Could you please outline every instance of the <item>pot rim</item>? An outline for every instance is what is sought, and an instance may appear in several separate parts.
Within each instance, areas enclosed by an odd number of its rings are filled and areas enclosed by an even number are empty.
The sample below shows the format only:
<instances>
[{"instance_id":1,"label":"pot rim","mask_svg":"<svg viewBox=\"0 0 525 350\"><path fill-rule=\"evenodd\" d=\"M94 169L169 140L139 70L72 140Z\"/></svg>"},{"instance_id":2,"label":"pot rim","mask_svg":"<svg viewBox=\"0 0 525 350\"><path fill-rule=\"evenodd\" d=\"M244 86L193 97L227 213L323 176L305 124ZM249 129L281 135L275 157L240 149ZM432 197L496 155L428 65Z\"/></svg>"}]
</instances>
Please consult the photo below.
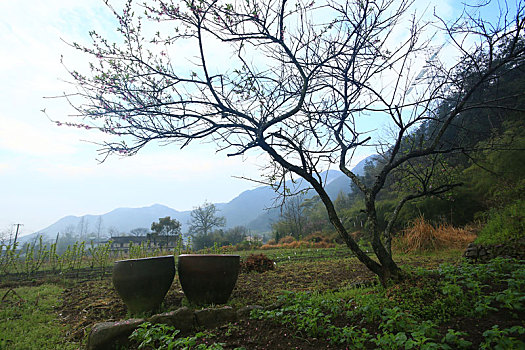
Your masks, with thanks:
<instances>
[{"instance_id":1,"label":"pot rim","mask_svg":"<svg viewBox=\"0 0 525 350\"><path fill-rule=\"evenodd\" d=\"M170 258L174 259L174 256L172 255L166 255L164 256L158 256L141 258L131 259L125 259L114 261L114 263L127 262L142 261L158 259L163 259Z\"/></svg>"},{"instance_id":2,"label":"pot rim","mask_svg":"<svg viewBox=\"0 0 525 350\"><path fill-rule=\"evenodd\" d=\"M182 254L178 256L179 258L182 257L239 257L240 259L240 255L230 254Z\"/></svg>"}]
</instances>

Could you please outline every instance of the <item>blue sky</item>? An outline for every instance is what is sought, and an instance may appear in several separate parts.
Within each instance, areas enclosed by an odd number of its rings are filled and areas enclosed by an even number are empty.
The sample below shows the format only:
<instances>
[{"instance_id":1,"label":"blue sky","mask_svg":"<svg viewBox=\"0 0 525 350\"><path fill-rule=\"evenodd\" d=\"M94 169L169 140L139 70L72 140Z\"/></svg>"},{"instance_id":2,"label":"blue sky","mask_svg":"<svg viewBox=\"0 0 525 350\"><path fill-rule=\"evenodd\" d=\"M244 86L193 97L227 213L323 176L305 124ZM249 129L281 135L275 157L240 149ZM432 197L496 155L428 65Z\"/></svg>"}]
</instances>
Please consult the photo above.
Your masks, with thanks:
<instances>
[{"instance_id":1,"label":"blue sky","mask_svg":"<svg viewBox=\"0 0 525 350\"><path fill-rule=\"evenodd\" d=\"M72 89L63 80L68 78L67 73L60 63L61 54L69 67L85 66L84 58L62 41L89 43L88 31L93 29L110 36L114 34L115 23L102 1L88 0L52 0L40 1L18 0L0 0L0 80L2 84L0 96L0 208L0 231L10 230L15 223L23 223L22 234L28 234L46 227L65 215L102 214L118 207L139 207L159 203L180 210L189 210L207 200L213 202L227 202L243 191L256 186L252 183L232 176L256 177L265 158L255 156L228 158L222 153L216 154L209 145L193 145L181 152L174 146L160 147L152 144L134 157L112 157L102 164L97 163L97 146L84 140L97 141L102 136L93 131L82 131L57 126L50 122L40 110L44 108L49 115L58 120L73 112L63 100L49 100L42 97L59 95ZM460 2L440 1L438 10L445 16L453 15L455 9L448 4ZM427 5L428 1L417 1L418 8ZM355 164L367 154L362 154L355 158Z\"/></svg>"}]
</instances>

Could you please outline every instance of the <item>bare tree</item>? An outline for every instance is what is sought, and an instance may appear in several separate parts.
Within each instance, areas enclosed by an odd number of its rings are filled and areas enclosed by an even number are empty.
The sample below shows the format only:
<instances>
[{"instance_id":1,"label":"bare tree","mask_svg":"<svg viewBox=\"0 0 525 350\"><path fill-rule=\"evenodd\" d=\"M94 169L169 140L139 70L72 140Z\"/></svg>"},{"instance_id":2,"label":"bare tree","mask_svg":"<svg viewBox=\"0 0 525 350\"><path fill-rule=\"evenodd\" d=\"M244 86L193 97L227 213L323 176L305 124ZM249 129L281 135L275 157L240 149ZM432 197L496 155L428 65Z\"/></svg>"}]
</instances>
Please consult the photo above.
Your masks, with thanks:
<instances>
[{"instance_id":1,"label":"bare tree","mask_svg":"<svg viewBox=\"0 0 525 350\"><path fill-rule=\"evenodd\" d=\"M12 234L12 229L10 228L6 228L0 231L0 245L6 245L12 243L10 242Z\"/></svg>"},{"instance_id":2,"label":"bare tree","mask_svg":"<svg viewBox=\"0 0 525 350\"><path fill-rule=\"evenodd\" d=\"M233 157L258 149L269 155L273 171L269 179L273 184L277 177L293 175L305 179L318 194L326 209L331 222L346 244L369 269L378 275L383 283L404 277L388 249L390 237L389 228L382 233L378 225L376 207L377 196L394 171L418 159L459 151L462 147L443 144L443 136L463 111L483 107L470 98L485 85L496 80L501 68L518 67L523 57L523 4L520 0L512 14L504 2L499 20L489 23L474 14L479 8L466 8L458 20L451 23L438 18L432 23L424 22L411 12L412 1L406 0L297 2L290 3L286 0L242 1L226 4L213 0L188 1L183 9L174 2L160 0L140 7L129 2L122 11L109 6L120 23L121 42L114 44L92 31L93 46L71 45L94 57L89 75L70 70L78 91L63 95L78 112L79 121L65 123L71 126L100 130L108 134L108 142L101 146L102 161L110 154L133 155L151 141L173 142L183 147L194 141L211 140ZM344 227L324 187L321 172L335 165L350 178L364 195L367 218L376 261L363 252ZM434 59L430 61L433 74L415 85L419 70L413 68L433 49L430 32L447 36L448 46L461 54L460 64L445 65ZM384 158L381 169L372 183L368 184L348 169L356 148L378 146ZM404 196L390 219L393 223L401 207L409 200L446 191L460 184L444 183L437 187L423 186ZM391 129L393 136L381 142L376 142L361 123L366 118L376 119ZM435 120L437 127L422 140L404 143L410 132L429 120ZM194 48L184 66L177 59L186 48ZM436 107L445 102L449 108L445 114L436 115ZM143 30L150 20L157 26L152 30Z\"/></svg>"},{"instance_id":3,"label":"bare tree","mask_svg":"<svg viewBox=\"0 0 525 350\"><path fill-rule=\"evenodd\" d=\"M137 228L130 230L130 234L134 236L147 236L150 231L149 229L141 227L140 227L138 228Z\"/></svg>"},{"instance_id":4,"label":"bare tree","mask_svg":"<svg viewBox=\"0 0 525 350\"><path fill-rule=\"evenodd\" d=\"M213 228L218 227L224 227L226 223L225 218L217 215L217 210L214 204L205 202L203 205L197 207L192 210L191 214L191 219L190 224L189 233L193 235L201 235L206 236L211 233Z\"/></svg>"},{"instance_id":5,"label":"bare tree","mask_svg":"<svg viewBox=\"0 0 525 350\"><path fill-rule=\"evenodd\" d=\"M287 198L282 207L281 215L280 220L273 225L273 229L277 231L277 235L290 235L297 239L301 238L304 232L304 228L306 224L306 216L304 212L304 209L301 204L303 204L304 196L297 195L292 197Z\"/></svg>"},{"instance_id":6,"label":"bare tree","mask_svg":"<svg viewBox=\"0 0 525 350\"><path fill-rule=\"evenodd\" d=\"M89 224L88 220L84 217L81 217L81 218L77 226L77 231L79 235L79 239L81 240L86 238L88 231Z\"/></svg>"},{"instance_id":7,"label":"bare tree","mask_svg":"<svg viewBox=\"0 0 525 350\"><path fill-rule=\"evenodd\" d=\"M75 231L75 226L73 225L67 225L62 233L62 236L66 237L73 238Z\"/></svg>"},{"instance_id":8,"label":"bare tree","mask_svg":"<svg viewBox=\"0 0 525 350\"><path fill-rule=\"evenodd\" d=\"M108 233L110 236L111 237L118 237L120 234L119 229L114 226L112 226L108 228Z\"/></svg>"},{"instance_id":9,"label":"bare tree","mask_svg":"<svg viewBox=\"0 0 525 350\"><path fill-rule=\"evenodd\" d=\"M101 240L100 239L100 235L102 231L103 227L103 221L102 216L98 216L95 226L97 239Z\"/></svg>"}]
</instances>

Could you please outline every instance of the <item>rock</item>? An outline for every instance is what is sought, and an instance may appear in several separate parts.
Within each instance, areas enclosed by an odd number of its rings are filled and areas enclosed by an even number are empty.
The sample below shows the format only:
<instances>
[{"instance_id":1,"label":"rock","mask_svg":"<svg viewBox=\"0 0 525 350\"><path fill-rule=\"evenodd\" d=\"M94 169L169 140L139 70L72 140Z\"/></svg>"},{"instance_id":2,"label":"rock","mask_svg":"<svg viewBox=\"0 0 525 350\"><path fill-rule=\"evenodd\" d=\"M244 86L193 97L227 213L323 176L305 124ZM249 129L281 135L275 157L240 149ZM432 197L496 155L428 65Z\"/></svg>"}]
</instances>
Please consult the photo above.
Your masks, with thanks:
<instances>
[{"instance_id":1,"label":"rock","mask_svg":"<svg viewBox=\"0 0 525 350\"><path fill-rule=\"evenodd\" d=\"M270 311L282 308L284 305L284 303L282 302L278 302L271 304L265 307L264 310L269 311Z\"/></svg>"},{"instance_id":2,"label":"rock","mask_svg":"<svg viewBox=\"0 0 525 350\"><path fill-rule=\"evenodd\" d=\"M477 261L480 256L480 251L483 251L483 256L487 255L486 254L486 251L481 245L479 246L473 243L470 243L467 247L463 255L466 259Z\"/></svg>"},{"instance_id":3,"label":"rock","mask_svg":"<svg viewBox=\"0 0 525 350\"><path fill-rule=\"evenodd\" d=\"M240 319L245 319L249 318L252 310L263 310L263 307L258 305L249 305L243 307L238 310L237 311L237 318Z\"/></svg>"},{"instance_id":4,"label":"rock","mask_svg":"<svg viewBox=\"0 0 525 350\"><path fill-rule=\"evenodd\" d=\"M195 315L196 321L198 326L208 329L216 327L231 322L235 322L237 318L236 312L230 307L225 307L216 309L211 308L200 310L195 311Z\"/></svg>"},{"instance_id":5,"label":"rock","mask_svg":"<svg viewBox=\"0 0 525 350\"><path fill-rule=\"evenodd\" d=\"M481 244L478 248L478 257L483 259L484 258L490 255L488 250L484 247Z\"/></svg>"},{"instance_id":6,"label":"rock","mask_svg":"<svg viewBox=\"0 0 525 350\"><path fill-rule=\"evenodd\" d=\"M153 324L164 324L175 327L177 329L183 331L188 331L194 329L196 325L195 318L195 313L190 309L186 307L182 307L177 310L165 313L154 315L147 320Z\"/></svg>"},{"instance_id":7,"label":"rock","mask_svg":"<svg viewBox=\"0 0 525 350\"><path fill-rule=\"evenodd\" d=\"M125 344L129 335L141 324L146 320L142 319L128 319L130 320L115 322L105 322L96 324L91 330L88 339L87 350L97 350L114 349L116 341Z\"/></svg>"},{"instance_id":8,"label":"rock","mask_svg":"<svg viewBox=\"0 0 525 350\"><path fill-rule=\"evenodd\" d=\"M477 248L475 244L473 243L469 243L463 255L467 258L472 258L477 257Z\"/></svg>"},{"instance_id":9,"label":"rock","mask_svg":"<svg viewBox=\"0 0 525 350\"><path fill-rule=\"evenodd\" d=\"M497 257L515 258L516 259L521 260L525 258L525 237L507 241L503 243L485 246L479 244L471 243L468 245L463 255L466 259L477 262L486 262Z\"/></svg>"}]
</instances>

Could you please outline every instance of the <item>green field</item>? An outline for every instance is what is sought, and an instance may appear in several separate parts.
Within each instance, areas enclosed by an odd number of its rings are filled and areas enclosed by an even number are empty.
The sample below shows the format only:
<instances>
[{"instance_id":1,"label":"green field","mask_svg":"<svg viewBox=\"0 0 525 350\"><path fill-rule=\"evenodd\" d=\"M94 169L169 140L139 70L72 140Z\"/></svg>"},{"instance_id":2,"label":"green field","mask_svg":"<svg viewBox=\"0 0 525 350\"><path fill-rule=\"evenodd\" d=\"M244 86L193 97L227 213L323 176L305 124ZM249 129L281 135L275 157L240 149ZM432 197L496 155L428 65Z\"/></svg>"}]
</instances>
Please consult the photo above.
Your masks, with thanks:
<instances>
[{"instance_id":1,"label":"green field","mask_svg":"<svg viewBox=\"0 0 525 350\"><path fill-rule=\"evenodd\" d=\"M329 249L267 250L262 252L276 262L275 269L262 273L242 272L228 305L235 307L257 304L263 306L278 305L270 310L253 313L251 319L203 333L180 336L178 348L197 349L263 349L334 349L357 348L423 349L470 349L485 348L518 349L524 347L525 266L522 261L496 259L486 264L468 264L462 261L460 251L451 250L433 253L396 255L396 259L410 275L404 282L384 288L376 284L376 278L344 248ZM76 278L48 274L41 278L26 279L22 276L0 283L0 318L0 349L74 349L84 346L91 327L98 322L125 319L129 317L124 306L113 289L110 276L87 275ZM166 312L187 304L176 278L162 306ZM153 339L149 348L169 348L161 340ZM141 342L139 335L131 347L136 349ZM243 256L259 252L242 252ZM170 334L170 330L164 329L160 331Z\"/></svg>"}]
</instances>

